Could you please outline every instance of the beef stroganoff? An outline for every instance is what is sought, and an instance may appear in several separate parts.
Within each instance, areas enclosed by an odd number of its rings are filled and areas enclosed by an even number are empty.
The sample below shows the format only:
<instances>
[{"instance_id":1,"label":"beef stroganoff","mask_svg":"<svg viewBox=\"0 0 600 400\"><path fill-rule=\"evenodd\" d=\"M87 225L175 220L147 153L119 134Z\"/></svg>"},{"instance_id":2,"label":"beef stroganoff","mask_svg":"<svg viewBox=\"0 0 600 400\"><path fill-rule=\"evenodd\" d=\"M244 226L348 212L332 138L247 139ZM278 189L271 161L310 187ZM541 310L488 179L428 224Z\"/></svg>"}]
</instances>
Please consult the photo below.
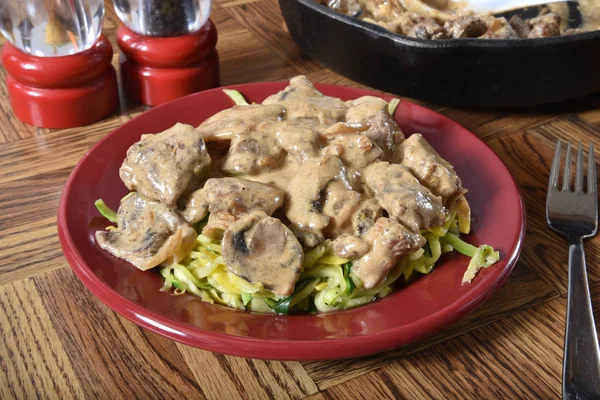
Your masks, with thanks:
<instances>
[{"instance_id":1,"label":"beef stroganoff","mask_svg":"<svg viewBox=\"0 0 600 400\"><path fill-rule=\"evenodd\" d=\"M103 249L145 271L158 266L164 280L163 290L172 290L176 294L190 293L206 301L255 312L297 313L326 312L363 305L390 294L393 289L432 271L443 253L455 251L472 257L462 282L471 282L478 270L498 262L499 254L486 244L476 248L459 238L470 231L470 210L461 181L451 164L442 158L420 133L405 137L392 116L397 103L370 96L347 101L323 95L303 76L292 78L288 87L257 104L248 104L239 92L224 90L237 104L212 116L196 128L180 123L161 133L143 135L140 141L131 146L120 170L120 177L130 191L114 214L100 199L96 205L102 214L117 224L96 233L96 241Z\"/></svg>"},{"instance_id":2,"label":"beef stroganoff","mask_svg":"<svg viewBox=\"0 0 600 400\"><path fill-rule=\"evenodd\" d=\"M582 21L576 29L567 28L570 14L567 3L554 3L541 7L538 16L525 19L516 14L508 18L501 16L476 14L465 8L464 2L457 0L316 0L320 3L338 12L382 27L393 32L415 38L436 40L466 38L495 39L541 38L573 34L600 29L600 3L596 0L579 0L578 8Z\"/></svg>"}]
</instances>

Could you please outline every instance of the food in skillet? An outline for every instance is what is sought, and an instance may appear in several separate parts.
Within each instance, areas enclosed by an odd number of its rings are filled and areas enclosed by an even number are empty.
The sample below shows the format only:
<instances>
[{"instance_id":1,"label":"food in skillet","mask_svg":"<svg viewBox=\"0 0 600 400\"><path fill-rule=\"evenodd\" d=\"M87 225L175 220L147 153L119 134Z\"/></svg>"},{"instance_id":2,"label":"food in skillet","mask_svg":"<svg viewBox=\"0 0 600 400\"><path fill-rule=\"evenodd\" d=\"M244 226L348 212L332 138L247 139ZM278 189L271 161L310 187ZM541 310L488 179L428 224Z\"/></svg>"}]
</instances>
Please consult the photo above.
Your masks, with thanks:
<instances>
[{"instance_id":1,"label":"food in skillet","mask_svg":"<svg viewBox=\"0 0 600 400\"><path fill-rule=\"evenodd\" d=\"M567 29L569 14L567 3L552 4L542 8L538 17L525 19L513 14L509 20L502 16L484 15L476 15L464 9L460 1L450 0L317 0L318 2L339 12L383 27L393 32L416 38L437 40L459 38L504 39L539 38L571 34L600 28L600 7L591 0L580 0L579 9L583 19L581 27L577 29Z\"/></svg>"},{"instance_id":2,"label":"food in skillet","mask_svg":"<svg viewBox=\"0 0 600 400\"><path fill-rule=\"evenodd\" d=\"M247 104L240 93L225 90L238 104L211 117L196 128L181 123L159 134L145 135L129 149L119 175L131 193L123 198L116 214L100 200L96 204L102 214L117 224L95 234L100 247L144 270L159 266L165 283L162 290L174 290L176 294L188 292L204 300L254 312L322 312L359 306L388 295L397 282L407 283L420 274L430 273L444 252L457 251L472 258L462 283L471 281L479 269L497 262L500 256L489 246L474 247L458 237L470 231L470 211L460 179L450 164L439 155L419 133L405 138L392 116L397 100L389 104L381 98L367 96L346 102L320 93L304 76L293 78L287 88L267 98L262 104Z\"/></svg>"}]
</instances>

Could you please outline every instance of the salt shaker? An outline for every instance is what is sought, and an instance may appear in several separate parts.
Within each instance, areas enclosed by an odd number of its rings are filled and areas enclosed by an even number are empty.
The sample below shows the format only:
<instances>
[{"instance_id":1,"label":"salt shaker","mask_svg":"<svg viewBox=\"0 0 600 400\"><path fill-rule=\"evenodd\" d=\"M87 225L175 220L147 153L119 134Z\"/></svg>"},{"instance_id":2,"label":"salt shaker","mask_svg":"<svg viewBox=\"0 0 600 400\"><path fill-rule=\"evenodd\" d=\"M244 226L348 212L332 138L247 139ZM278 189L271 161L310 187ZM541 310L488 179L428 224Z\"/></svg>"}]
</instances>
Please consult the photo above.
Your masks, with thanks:
<instances>
[{"instance_id":1,"label":"salt shaker","mask_svg":"<svg viewBox=\"0 0 600 400\"><path fill-rule=\"evenodd\" d=\"M65 128L85 125L101 119L111 113L118 104L118 91L115 71L111 64L113 51L111 44L101 33L104 11L104 0L0 0L0 29L9 42L2 47L2 61L7 73L7 85L13 111L18 118L31 125L50 128Z\"/></svg>"},{"instance_id":2,"label":"salt shaker","mask_svg":"<svg viewBox=\"0 0 600 400\"><path fill-rule=\"evenodd\" d=\"M216 49L217 31L209 17L213 0L149 0L141 2L136 0L114 0L116 13L123 23L117 28L117 43L122 52L120 62L123 85L128 97L148 105L157 105L191 93L219 86L219 61Z\"/></svg>"}]
</instances>

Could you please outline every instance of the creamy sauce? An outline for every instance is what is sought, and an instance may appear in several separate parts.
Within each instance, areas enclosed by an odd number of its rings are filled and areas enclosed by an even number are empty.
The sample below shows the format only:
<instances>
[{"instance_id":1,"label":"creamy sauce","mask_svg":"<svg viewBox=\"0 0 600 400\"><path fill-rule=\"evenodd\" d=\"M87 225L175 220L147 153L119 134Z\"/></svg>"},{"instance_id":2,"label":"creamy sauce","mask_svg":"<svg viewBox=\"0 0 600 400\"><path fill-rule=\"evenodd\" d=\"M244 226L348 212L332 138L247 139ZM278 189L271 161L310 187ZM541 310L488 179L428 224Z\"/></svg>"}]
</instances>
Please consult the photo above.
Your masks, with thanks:
<instances>
[{"instance_id":1,"label":"creamy sauce","mask_svg":"<svg viewBox=\"0 0 600 400\"><path fill-rule=\"evenodd\" d=\"M583 24L579 27L583 30L588 31L596 30L600 29L600 2L597 0L579 0L579 9L581 14L583 18Z\"/></svg>"},{"instance_id":2,"label":"creamy sauce","mask_svg":"<svg viewBox=\"0 0 600 400\"><path fill-rule=\"evenodd\" d=\"M260 282L281 296L292 293L302 265L303 248L311 248L330 238L335 254L355 260L354 272L369 289L380 283L400 257L419 248L425 243L419 231L443 224L453 203L466 192L453 168L419 135L413 135L407 141L388 111L386 101L369 96L346 102L320 94L305 77L295 77L286 89L268 98L261 104L234 107L216 114L196 129L181 125L159 134L146 136L131 148L122 168L122 175L131 188L157 202L143 201L141 196L135 195L136 203L125 202L119 210L120 222L117 232L97 234L97 239L111 253L130 260L131 248L145 247L144 261L136 264L144 267L164 261L166 253L180 251L172 246L173 239L188 243L192 224L209 215L203 234L222 239L222 253L228 267L233 273L252 282ZM212 145L221 144L225 151L208 154L204 141Z\"/></svg>"}]
</instances>

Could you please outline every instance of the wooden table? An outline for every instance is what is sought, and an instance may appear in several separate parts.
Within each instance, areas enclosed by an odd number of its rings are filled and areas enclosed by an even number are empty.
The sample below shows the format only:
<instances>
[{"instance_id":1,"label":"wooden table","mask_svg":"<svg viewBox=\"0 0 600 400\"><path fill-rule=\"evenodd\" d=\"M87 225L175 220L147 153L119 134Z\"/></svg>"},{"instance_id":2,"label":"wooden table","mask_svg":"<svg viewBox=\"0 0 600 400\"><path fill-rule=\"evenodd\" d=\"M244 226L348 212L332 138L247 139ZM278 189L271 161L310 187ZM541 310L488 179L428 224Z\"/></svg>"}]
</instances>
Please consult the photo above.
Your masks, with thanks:
<instances>
[{"instance_id":1,"label":"wooden table","mask_svg":"<svg viewBox=\"0 0 600 400\"><path fill-rule=\"evenodd\" d=\"M56 213L60 190L76 162L98 139L145 109L123 102L120 113L88 127L54 131L32 128L15 119L8 102L4 69L0 69L0 392L0 398L184 398L307 398L503 398L560 398L561 375L566 306L567 252L566 242L548 230L544 217L546 188L555 139L593 141L600 149L600 94L560 105L523 111L471 110L433 107L476 133L502 158L518 182L527 205L527 235L522 256L505 285L482 307L455 325L423 341L397 350L359 359L316 362L268 362L225 356L181 345L139 328L102 305L74 276L63 257L57 236ZM219 31L218 49L221 59L222 84L286 79L301 73L315 81L359 86L307 59L285 31L276 0L220 0L214 7L212 18ZM600 238L585 242L594 300L600 301ZM104 30L113 43L118 19L109 5Z\"/></svg>"}]
</instances>

